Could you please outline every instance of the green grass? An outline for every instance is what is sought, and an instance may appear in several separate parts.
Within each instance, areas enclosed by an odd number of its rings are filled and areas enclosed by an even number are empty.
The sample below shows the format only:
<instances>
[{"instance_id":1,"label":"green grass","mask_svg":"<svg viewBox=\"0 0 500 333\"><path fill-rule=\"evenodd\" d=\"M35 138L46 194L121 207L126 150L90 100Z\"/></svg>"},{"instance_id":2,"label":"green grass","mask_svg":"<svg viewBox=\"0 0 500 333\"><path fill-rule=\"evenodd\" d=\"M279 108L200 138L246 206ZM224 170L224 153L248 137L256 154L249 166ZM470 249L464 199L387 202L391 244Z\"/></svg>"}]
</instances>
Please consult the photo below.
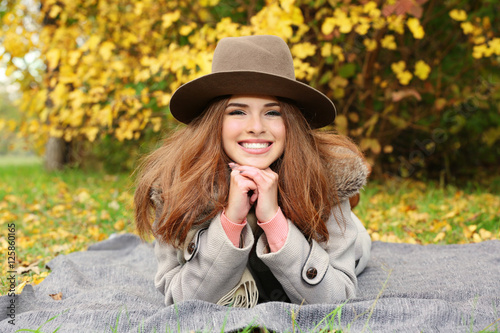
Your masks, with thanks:
<instances>
[{"instance_id":1,"label":"green grass","mask_svg":"<svg viewBox=\"0 0 500 333\"><path fill-rule=\"evenodd\" d=\"M474 242L499 238L500 234L500 226L498 222L500 218L500 178L490 178L487 183L470 182L460 187L451 185L443 186L433 182L424 183L419 181L390 179L383 182L377 181L371 182L362 193L360 205L353 210L365 224L375 240L416 243L423 244L436 243L445 244Z\"/></svg>"},{"instance_id":2,"label":"green grass","mask_svg":"<svg viewBox=\"0 0 500 333\"><path fill-rule=\"evenodd\" d=\"M42 281L48 272L44 264L57 255L86 249L88 245L107 238L113 233L134 232L132 201L132 181L127 174L111 175L70 169L61 172L45 173L40 160L10 157L10 163L0 162L0 225L6 232L8 224L15 223L17 267L26 267L26 274L18 275L19 282L36 283ZM7 247L6 234L0 237L0 248L2 253L6 258ZM4 276L0 283L0 293L5 294L7 290ZM7 271L7 261L2 261L2 270ZM27 269L31 264L32 270Z\"/></svg>"},{"instance_id":3,"label":"green grass","mask_svg":"<svg viewBox=\"0 0 500 333\"><path fill-rule=\"evenodd\" d=\"M6 168L10 168L20 166L28 166L39 165L42 163L42 159L40 157L32 155L0 155L0 168Z\"/></svg>"}]
</instances>

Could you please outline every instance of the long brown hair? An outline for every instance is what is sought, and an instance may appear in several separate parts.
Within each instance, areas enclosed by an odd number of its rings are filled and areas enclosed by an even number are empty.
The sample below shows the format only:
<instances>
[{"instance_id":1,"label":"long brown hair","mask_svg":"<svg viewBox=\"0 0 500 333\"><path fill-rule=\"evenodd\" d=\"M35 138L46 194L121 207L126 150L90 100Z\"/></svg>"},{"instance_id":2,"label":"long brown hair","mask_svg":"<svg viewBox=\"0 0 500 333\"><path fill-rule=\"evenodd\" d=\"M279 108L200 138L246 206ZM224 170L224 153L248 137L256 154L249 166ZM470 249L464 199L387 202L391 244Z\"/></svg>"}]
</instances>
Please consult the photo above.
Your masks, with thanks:
<instances>
[{"instance_id":1,"label":"long brown hair","mask_svg":"<svg viewBox=\"0 0 500 333\"><path fill-rule=\"evenodd\" d=\"M205 112L185 127L175 132L165 140L162 146L144 158L138 170L137 184L134 198L137 229L142 237L153 231L156 238L175 246L180 246L184 241L190 229L215 217L227 204L229 189L230 171L228 167L230 160L222 148L222 120L229 97L221 97L210 104ZM279 99L286 130L285 148L283 155L270 166L279 176L278 202L285 216L291 220L304 234L307 238L325 242L329 237L326 223L334 206L339 202L333 174L330 169L332 158L351 158L362 155L357 146L344 136L311 129L300 110L291 101ZM163 203L161 211L150 197L153 187L160 193ZM331 146L344 146L356 154L337 156ZM152 212L156 209L156 224L151 226Z\"/></svg>"}]
</instances>

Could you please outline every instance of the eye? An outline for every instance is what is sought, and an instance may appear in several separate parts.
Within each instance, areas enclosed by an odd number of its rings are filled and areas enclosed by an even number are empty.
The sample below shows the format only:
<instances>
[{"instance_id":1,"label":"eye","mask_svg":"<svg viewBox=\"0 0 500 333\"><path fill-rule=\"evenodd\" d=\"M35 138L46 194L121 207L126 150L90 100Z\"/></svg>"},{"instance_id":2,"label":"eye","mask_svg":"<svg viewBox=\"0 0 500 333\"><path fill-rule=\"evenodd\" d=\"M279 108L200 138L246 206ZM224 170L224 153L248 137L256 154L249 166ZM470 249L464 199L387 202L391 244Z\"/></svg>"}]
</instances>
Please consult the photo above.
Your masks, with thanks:
<instances>
[{"instance_id":1,"label":"eye","mask_svg":"<svg viewBox=\"0 0 500 333\"><path fill-rule=\"evenodd\" d=\"M243 115L246 113L242 110L236 109L238 110L233 110L229 112L228 111L228 115Z\"/></svg>"},{"instance_id":2,"label":"eye","mask_svg":"<svg viewBox=\"0 0 500 333\"><path fill-rule=\"evenodd\" d=\"M276 110L270 110L266 112L266 115L269 116L273 117L277 117L281 116L281 112Z\"/></svg>"}]
</instances>

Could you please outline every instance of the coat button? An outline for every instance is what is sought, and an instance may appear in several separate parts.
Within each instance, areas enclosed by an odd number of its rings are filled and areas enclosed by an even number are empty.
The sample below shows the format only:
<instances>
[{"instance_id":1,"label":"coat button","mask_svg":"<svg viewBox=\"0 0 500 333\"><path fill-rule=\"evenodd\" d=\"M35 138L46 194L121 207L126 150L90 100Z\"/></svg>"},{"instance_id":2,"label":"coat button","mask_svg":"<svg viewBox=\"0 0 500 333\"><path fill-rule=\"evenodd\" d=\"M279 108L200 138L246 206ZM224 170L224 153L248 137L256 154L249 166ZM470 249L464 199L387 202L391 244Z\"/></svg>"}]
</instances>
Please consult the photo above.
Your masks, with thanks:
<instances>
[{"instance_id":1,"label":"coat button","mask_svg":"<svg viewBox=\"0 0 500 333\"><path fill-rule=\"evenodd\" d=\"M189 244L187 248L187 250L190 255L194 252L195 248L195 244L196 243L193 242L189 243Z\"/></svg>"},{"instance_id":2,"label":"coat button","mask_svg":"<svg viewBox=\"0 0 500 333\"><path fill-rule=\"evenodd\" d=\"M306 273L307 278L312 279L314 279L317 275L317 269L312 267L308 269Z\"/></svg>"}]
</instances>

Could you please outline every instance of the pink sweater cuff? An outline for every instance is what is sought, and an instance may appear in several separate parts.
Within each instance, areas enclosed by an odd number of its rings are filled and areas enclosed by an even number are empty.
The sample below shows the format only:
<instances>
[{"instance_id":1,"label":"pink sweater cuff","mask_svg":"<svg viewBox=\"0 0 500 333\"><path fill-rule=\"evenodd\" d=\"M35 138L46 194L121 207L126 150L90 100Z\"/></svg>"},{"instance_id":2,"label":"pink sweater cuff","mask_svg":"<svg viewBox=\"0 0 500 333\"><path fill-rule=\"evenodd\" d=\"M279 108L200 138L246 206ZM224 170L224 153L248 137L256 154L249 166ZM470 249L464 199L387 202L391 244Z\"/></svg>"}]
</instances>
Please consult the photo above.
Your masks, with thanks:
<instances>
[{"instance_id":1,"label":"pink sweater cuff","mask_svg":"<svg viewBox=\"0 0 500 333\"><path fill-rule=\"evenodd\" d=\"M247 223L247 222L246 218L241 224L239 223L235 223L231 221L226 217L224 212L222 212L221 217L221 223L224 230L227 236L234 246L239 248L240 246L240 236L243 229Z\"/></svg>"},{"instance_id":2,"label":"pink sweater cuff","mask_svg":"<svg viewBox=\"0 0 500 333\"><path fill-rule=\"evenodd\" d=\"M266 235L269 246L271 252L276 252L280 250L285 243L287 238L288 232L288 223L280 208L279 209L275 216L270 220L266 222L258 222L258 224L264 231Z\"/></svg>"}]
</instances>

